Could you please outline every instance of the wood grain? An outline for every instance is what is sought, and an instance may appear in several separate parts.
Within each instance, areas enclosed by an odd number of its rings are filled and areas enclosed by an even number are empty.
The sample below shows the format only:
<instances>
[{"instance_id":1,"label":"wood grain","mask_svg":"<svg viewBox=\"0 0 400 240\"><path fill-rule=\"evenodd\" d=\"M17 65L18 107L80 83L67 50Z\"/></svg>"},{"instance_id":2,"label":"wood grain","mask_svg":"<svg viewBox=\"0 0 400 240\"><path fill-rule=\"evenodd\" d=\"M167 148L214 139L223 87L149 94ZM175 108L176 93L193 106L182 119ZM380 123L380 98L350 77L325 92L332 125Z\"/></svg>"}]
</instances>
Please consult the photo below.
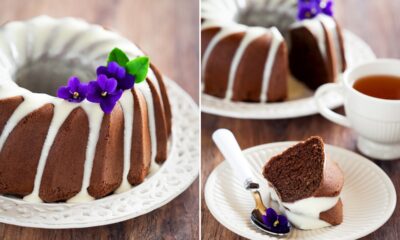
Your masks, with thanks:
<instances>
[{"instance_id":1,"label":"wood grain","mask_svg":"<svg viewBox=\"0 0 400 240\"><path fill-rule=\"evenodd\" d=\"M214 116L202 113L202 138L201 142L202 156L202 165L201 180L203 188L210 173L224 159L211 141L211 134L217 129L222 127L230 129L235 133L242 148L246 148L261 144L289 140L301 140L313 135L320 135L326 143L338 146L358 152L356 148L356 134L352 131L331 122L318 115L293 119L275 120L241 120ZM343 27L352 31L365 40L379 57L389 57L400 58L400 23L397 15L400 8L400 1L385 0L379 1L348 0L343 1L336 0L336 17ZM243 239L224 227L216 221L210 213L205 203L203 192L201 205L202 239ZM400 239L400 209L399 200L397 200L397 206L393 215L385 225L363 239ZM373 161L385 171L394 183L398 195L400 191L400 180L399 176L400 164L400 159L392 162Z\"/></svg>"},{"instance_id":2,"label":"wood grain","mask_svg":"<svg viewBox=\"0 0 400 240\"><path fill-rule=\"evenodd\" d=\"M198 95L199 45L198 41L199 31L199 8L197 0L121 0L107 1L85 0L64 0L60 1L42 0L28 1L18 0L2 0L0 4L0 23L15 20L22 20L44 14L56 17L72 16L82 18L90 22L100 24L108 28L115 30L136 43L147 53L162 72L173 79L188 92L198 103ZM198 201L199 183L197 179L187 191L165 206L146 215L120 223L107 226L84 229L50 230L17 227L12 225L0 224L0 239L27 239L31 240L54 239L198 239L199 233L198 226L199 206Z\"/></svg>"}]
</instances>

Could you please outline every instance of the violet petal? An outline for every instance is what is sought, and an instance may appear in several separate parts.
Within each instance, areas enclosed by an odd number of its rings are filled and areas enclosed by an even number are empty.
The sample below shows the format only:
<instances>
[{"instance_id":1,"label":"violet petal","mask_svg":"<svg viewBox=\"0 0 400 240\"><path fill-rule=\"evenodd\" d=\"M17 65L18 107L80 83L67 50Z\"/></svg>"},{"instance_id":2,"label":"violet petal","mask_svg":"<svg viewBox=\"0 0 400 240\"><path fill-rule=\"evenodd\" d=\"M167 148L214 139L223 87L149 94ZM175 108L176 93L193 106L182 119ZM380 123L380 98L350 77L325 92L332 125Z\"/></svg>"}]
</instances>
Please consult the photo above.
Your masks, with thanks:
<instances>
[{"instance_id":1,"label":"violet petal","mask_svg":"<svg viewBox=\"0 0 400 240\"><path fill-rule=\"evenodd\" d=\"M70 88L65 86L63 86L59 88L57 92L57 96L60 98L67 100L71 97Z\"/></svg>"},{"instance_id":2,"label":"violet petal","mask_svg":"<svg viewBox=\"0 0 400 240\"><path fill-rule=\"evenodd\" d=\"M131 75L127 74L124 78L119 80L118 83L118 89L122 89L124 90L131 89L134 85L135 81L135 77Z\"/></svg>"},{"instance_id":3,"label":"violet petal","mask_svg":"<svg viewBox=\"0 0 400 240\"><path fill-rule=\"evenodd\" d=\"M117 87L118 81L113 78L108 78L105 82L103 90L108 93L111 93L115 91Z\"/></svg>"}]
</instances>

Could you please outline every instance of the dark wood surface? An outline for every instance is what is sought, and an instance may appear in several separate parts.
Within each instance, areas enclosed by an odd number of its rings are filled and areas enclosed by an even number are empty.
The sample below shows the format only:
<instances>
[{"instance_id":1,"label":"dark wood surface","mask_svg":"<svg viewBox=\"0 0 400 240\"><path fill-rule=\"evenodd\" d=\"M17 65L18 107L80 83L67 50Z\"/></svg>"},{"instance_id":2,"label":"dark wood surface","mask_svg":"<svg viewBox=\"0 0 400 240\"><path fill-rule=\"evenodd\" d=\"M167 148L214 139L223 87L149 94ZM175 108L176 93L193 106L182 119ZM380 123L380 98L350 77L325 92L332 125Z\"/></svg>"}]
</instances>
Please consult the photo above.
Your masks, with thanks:
<instances>
[{"instance_id":1,"label":"dark wood surface","mask_svg":"<svg viewBox=\"0 0 400 240\"><path fill-rule=\"evenodd\" d=\"M21 20L44 14L56 17L71 16L85 19L90 22L100 24L115 30L136 43L148 53L154 63L160 68L162 72L176 81L198 102L198 38L199 34L198 19L199 6L197 0L121 0L109 1L85 0L63 1L39 0L31 1L3 0L0 3L0 23L13 20ZM55 230L49 230L17 227L0 223L0 239L27 239L31 240L58 239L198 239L199 233L198 227L199 223L198 179L187 190L170 203L144 216L123 222L106 226L83 229Z\"/></svg>"},{"instance_id":2,"label":"dark wood surface","mask_svg":"<svg viewBox=\"0 0 400 240\"><path fill-rule=\"evenodd\" d=\"M289 140L301 140L313 135L320 135L326 143L342 147L357 152L356 145L356 134L352 131L331 122L318 115L293 119L277 120L241 120L214 116L202 113L202 138L201 142L202 154L202 163L201 182L203 187L210 173L223 159L210 138L213 131L222 127L230 129L234 132L242 148L246 148L261 144ZM400 8L400 1L387 0L377 1L353 0L336 0L336 15L339 22L345 27L364 39L371 47L378 57L387 57L400 58L400 21L397 15ZM202 213L202 239L243 239L224 227L215 220L206 206L202 191L201 209ZM400 206L397 200L397 206L390 220L381 228L362 239L400 239ZM400 192L400 160L388 162L375 161L388 175L394 183L398 196Z\"/></svg>"}]
</instances>

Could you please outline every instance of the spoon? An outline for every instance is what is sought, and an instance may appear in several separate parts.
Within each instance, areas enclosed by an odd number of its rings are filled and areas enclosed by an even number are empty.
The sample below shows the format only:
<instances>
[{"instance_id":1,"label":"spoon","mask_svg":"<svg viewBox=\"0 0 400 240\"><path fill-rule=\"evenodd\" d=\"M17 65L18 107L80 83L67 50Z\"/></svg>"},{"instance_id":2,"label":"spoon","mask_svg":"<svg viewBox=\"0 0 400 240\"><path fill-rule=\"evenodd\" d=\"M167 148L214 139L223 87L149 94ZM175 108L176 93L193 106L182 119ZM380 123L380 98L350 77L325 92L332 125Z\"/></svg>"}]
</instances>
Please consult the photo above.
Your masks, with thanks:
<instances>
[{"instance_id":1,"label":"spoon","mask_svg":"<svg viewBox=\"0 0 400 240\"><path fill-rule=\"evenodd\" d=\"M224 129L219 129L213 133L212 138L215 143L227 161L234 171L236 176L241 180L245 189L251 191L253 197L255 201L255 209L251 212L250 219L253 224L262 231L274 236L285 236L290 233L291 227L288 222L287 230L283 232L276 232L269 226L264 223L262 216L266 214L267 209L262 201L262 199L259 190L259 184L253 180L253 176L250 170L248 163L243 154L240 147L231 131Z\"/></svg>"}]
</instances>

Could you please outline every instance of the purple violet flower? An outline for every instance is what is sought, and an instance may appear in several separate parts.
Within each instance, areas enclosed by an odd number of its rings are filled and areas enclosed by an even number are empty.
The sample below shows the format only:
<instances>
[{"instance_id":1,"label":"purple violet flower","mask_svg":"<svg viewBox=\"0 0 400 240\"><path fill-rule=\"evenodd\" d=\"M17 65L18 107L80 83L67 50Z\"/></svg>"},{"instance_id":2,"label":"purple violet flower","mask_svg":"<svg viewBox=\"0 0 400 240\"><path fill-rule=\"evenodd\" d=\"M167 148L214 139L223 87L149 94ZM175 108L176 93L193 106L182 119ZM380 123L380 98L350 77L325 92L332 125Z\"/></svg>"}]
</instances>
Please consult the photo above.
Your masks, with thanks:
<instances>
[{"instance_id":1,"label":"purple violet flower","mask_svg":"<svg viewBox=\"0 0 400 240\"><path fill-rule=\"evenodd\" d=\"M117 88L118 83L116 79L112 78L108 78L105 74L101 74L97 76L97 81L93 81L89 82L87 94L87 100L94 103L99 103L102 110L107 114L111 113L112 110L122 95L123 90Z\"/></svg>"},{"instance_id":2,"label":"purple violet flower","mask_svg":"<svg viewBox=\"0 0 400 240\"><path fill-rule=\"evenodd\" d=\"M88 85L85 83L81 83L78 77L72 76L69 80L67 86L62 86L58 89L57 94L58 97L66 100L70 102L74 102L78 103L83 101L85 99L87 95Z\"/></svg>"},{"instance_id":3,"label":"purple violet flower","mask_svg":"<svg viewBox=\"0 0 400 240\"><path fill-rule=\"evenodd\" d=\"M298 3L298 13L297 18L300 20L313 18L318 15L321 11L320 6L320 1L322 0L299 0Z\"/></svg>"},{"instance_id":4,"label":"purple violet flower","mask_svg":"<svg viewBox=\"0 0 400 240\"><path fill-rule=\"evenodd\" d=\"M266 215L262 215L262 219L264 223L269 229L270 230L277 233L285 233L289 232L289 223L287 219L284 215L278 215L273 208L268 208L266 212Z\"/></svg>"},{"instance_id":5,"label":"purple violet flower","mask_svg":"<svg viewBox=\"0 0 400 240\"><path fill-rule=\"evenodd\" d=\"M96 71L98 76L102 74L103 74L109 78L113 78L118 82L117 89L128 90L126 89L131 89L134 85L135 81L135 77L127 73L124 67L121 66L117 63L112 61L110 62L109 62L107 66L102 66L98 67Z\"/></svg>"},{"instance_id":6,"label":"purple violet flower","mask_svg":"<svg viewBox=\"0 0 400 240\"><path fill-rule=\"evenodd\" d=\"M322 13L329 16L333 16L333 0L320 0L319 6L321 10Z\"/></svg>"}]
</instances>

